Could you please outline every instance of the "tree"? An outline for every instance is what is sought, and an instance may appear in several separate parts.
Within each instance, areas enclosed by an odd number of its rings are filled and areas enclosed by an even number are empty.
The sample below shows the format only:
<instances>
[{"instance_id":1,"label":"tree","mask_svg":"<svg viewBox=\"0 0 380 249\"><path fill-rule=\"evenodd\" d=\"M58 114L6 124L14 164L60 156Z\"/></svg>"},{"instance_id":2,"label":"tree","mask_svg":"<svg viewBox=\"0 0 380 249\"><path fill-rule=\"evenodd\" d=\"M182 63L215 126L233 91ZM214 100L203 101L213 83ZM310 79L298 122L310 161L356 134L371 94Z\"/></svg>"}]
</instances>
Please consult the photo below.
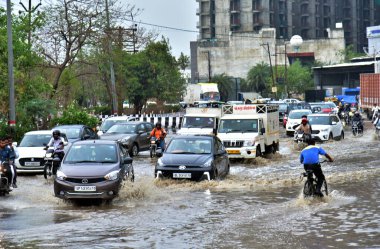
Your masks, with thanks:
<instances>
[{"instance_id":1,"label":"tree","mask_svg":"<svg viewBox=\"0 0 380 249\"><path fill-rule=\"evenodd\" d=\"M219 74L221 75L214 75L211 80L211 82L216 83L218 84L219 94L220 92L220 97L221 101L227 102L229 99L230 92L231 94L233 90L232 85L232 78L224 74Z\"/></svg>"},{"instance_id":2,"label":"tree","mask_svg":"<svg viewBox=\"0 0 380 249\"><path fill-rule=\"evenodd\" d=\"M354 47L354 45L350 44L352 45L348 45L345 49L341 50L339 50L336 54L342 58L343 58L343 61L341 62L345 62L347 63L352 61L350 60L356 57L367 56L363 53L361 53L355 52Z\"/></svg>"},{"instance_id":3,"label":"tree","mask_svg":"<svg viewBox=\"0 0 380 249\"><path fill-rule=\"evenodd\" d=\"M181 70L183 70L183 71L189 66L190 62L190 57L186 55L181 52L181 53L178 59L178 64Z\"/></svg>"},{"instance_id":4,"label":"tree","mask_svg":"<svg viewBox=\"0 0 380 249\"><path fill-rule=\"evenodd\" d=\"M129 102L133 104L136 113L140 112L148 99L155 98L160 101L172 102L180 100L179 99L185 89L185 81L181 76L175 57L171 55L169 45L167 40L163 39L158 42L150 42L143 51L135 54L124 53L124 57L122 69L125 74L125 82L122 83L126 90Z\"/></svg>"},{"instance_id":5,"label":"tree","mask_svg":"<svg viewBox=\"0 0 380 249\"><path fill-rule=\"evenodd\" d=\"M268 83L266 83L270 81L271 74L271 70L269 65L263 62L261 62L261 63L254 66L254 67L249 70L246 81L246 85L244 87L246 91L251 91L259 93L263 96L263 93L267 91L268 87Z\"/></svg>"}]
</instances>

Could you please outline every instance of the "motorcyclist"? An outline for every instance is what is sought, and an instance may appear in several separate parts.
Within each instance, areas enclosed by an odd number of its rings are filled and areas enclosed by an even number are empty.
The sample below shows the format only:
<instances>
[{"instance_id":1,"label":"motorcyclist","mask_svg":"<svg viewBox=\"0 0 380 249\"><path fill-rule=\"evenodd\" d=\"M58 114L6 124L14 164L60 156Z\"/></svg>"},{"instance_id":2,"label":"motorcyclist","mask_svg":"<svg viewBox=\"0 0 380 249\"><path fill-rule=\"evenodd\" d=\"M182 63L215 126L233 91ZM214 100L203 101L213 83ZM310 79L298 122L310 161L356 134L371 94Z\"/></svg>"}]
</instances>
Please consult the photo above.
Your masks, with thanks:
<instances>
[{"instance_id":1,"label":"motorcyclist","mask_svg":"<svg viewBox=\"0 0 380 249\"><path fill-rule=\"evenodd\" d=\"M321 188L325 178L324 174L323 174L319 160L319 155L323 155L331 162L333 162L333 158L328 154L320 147L315 146L315 140L311 138L311 139L308 140L308 146L304 149L302 151L300 155L300 160L301 164L304 164L304 167L305 171L310 170L312 170L316 178L317 178L316 193L317 196L323 197L323 194L321 192Z\"/></svg>"},{"instance_id":2,"label":"motorcyclist","mask_svg":"<svg viewBox=\"0 0 380 249\"><path fill-rule=\"evenodd\" d=\"M10 160L11 154L12 153L10 149L7 145L7 140L4 138L0 138L0 158L1 164L3 164L7 169L7 171L5 172L8 179L8 183L10 184L10 188L11 190L13 189L12 182L13 184L14 173L13 168L10 164Z\"/></svg>"},{"instance_id":3,"label":"motorcyclist","mask_svg":"<svg viewBox=\"0 0 380 249\"><path fill-rule=\"evenodd\" d=\"M354 122L358 122L358 128L362 130L363 131L364 131L363 126L362 117L359 112L360 111L356 111L354 114L353 118L352 119L352 123Z\"/></svg>"},{"instance_id":4,"label":"motorcyclist","mask_svg":"<svg viewBox=\"0 0 380 249\"><path fill-rule=\"evenodd\" d=\"M160 147L163 151L165 148L165 138L167 134L164 128L162 128L162 126L160 122L157 122L155 126L151 132L149 138L153 137L157 137L156 138L158 142L158 147Z\"/></svg>"},{"instance_id":5,"label":"motorcyclist","mask_svg":"<svg viewBox=\"0 0 380 249\"><path fill-rule=\"evenodd\" d=\"M14 163L15 159L19 157L18 156L17 148L14 148L12 142L13 144L13 139L11 136L7 136L5 142L8 145L5 145L9 148L10 152L10 158L9 156L10 162L10 166L13 167L13 179L12 186L13 188L17 188L17 169Z\"/></svg>"},{"instance_id":6,"label":"motorcyclist","mask_svg":"<svg viewBox=\"0 0 380 249\"><path fill-rule=\"evenodd\" d=\"M302 131L304 135L305 141L306 143L311 137L312 129L310 124L308 120L306 115L303 115L301 120L301 124L296 128L296 131Z\"/></svg>"},{"instance_id":7,"label":"motorcyclist","mask_svg":"<svg viewBox=\"0 0 380 249\"><path fill-rule=\"evenodd\" d=\"M376 103L373 105L371 112L372 110L372 120L371 120L373 123L378 116L379 114L379 108Z\"/></svg>"},{"instance_id":8,"label":"motorcyclist","mask_svg":"<svg viewBox=\"0 0 380 249\"><path fill-rule=\"evenodd\" d=\"M61 134L59 130L54 130L52 134L52 137L47 145L45 149L46 149L49 147L54 147L54 153L57 154L61 161L63 161L62 160L64 156L64 141L61 137Z\"/></svg>"}]
</instances>

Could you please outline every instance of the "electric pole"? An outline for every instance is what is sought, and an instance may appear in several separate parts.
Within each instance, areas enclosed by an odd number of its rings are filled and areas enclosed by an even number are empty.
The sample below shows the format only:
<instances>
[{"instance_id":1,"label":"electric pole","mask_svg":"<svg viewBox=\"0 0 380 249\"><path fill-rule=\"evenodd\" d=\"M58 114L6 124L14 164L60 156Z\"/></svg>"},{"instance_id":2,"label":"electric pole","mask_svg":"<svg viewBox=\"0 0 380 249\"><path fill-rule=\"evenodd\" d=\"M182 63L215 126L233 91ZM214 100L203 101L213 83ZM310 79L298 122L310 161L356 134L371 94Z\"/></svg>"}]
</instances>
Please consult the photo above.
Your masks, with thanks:
<instances>
[{"instance_id":1,"label":"electric pole","mask_svg":"<svg viewBox=\"0 0 380 249\"><path fill-rule=\"evenodd\" d=\"M12 19L11 4L11 0L7 0L7 33L8 39L7 43L8 47L8 68L9 90L9 117L8 121L9 127L13 128L16 124L15 109L15 94L14 85L13 64L13 47L12 26Z\"/></svg>"},{"instance_id":2,"label":"electric pole","mask_svg":"<svg viewBox=\"0 0 380 249\"><path fill-rule=\"evenodd\" d=\"M109 17L108 0L105 0L106 6L105 5L106 9L107 32L106 32L108 35L107 39L108 43L108 48L110 68L111 87L112 107L113 114L114 114L118 113L117 98L116 92L115 77L113 61L112 54L112 43L111 39L109 35L110 31L110 21Z\"/></svg>"},{"instance_id":3,"label":"electric pole","mask_svg":"<svg viewBox=\"0 0 380 249\"><path fill-rule=\"evenodd\" d=\"M19 3L28 14L28 45L30 48L31 44L31 40L32 26L34 22L34 20L32 23L32 14L36 11L39 6L41 6L41 0L40 1L35 7L32 7L32 0L29 0L28 7L27 9L24 4L20 1Z\"/></svg>"}]
</instances>

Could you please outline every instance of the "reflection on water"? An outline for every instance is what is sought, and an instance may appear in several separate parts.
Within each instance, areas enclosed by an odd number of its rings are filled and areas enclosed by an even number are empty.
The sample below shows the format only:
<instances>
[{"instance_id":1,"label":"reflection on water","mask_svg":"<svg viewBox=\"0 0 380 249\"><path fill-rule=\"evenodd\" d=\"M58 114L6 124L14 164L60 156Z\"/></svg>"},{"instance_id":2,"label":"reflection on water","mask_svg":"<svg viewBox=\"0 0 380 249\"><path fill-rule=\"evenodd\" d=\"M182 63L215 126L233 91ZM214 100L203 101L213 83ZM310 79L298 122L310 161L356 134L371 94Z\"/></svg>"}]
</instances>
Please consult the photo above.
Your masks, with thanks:
<instances>
[{"instance_id":1,"label":"reflection on water","mask_svg":"<svg viewBox=\"0 0 380 249\"><path fill-rule=\"evenodd\" d=\"M9 196L0 200L0 247L39 248L127 248L326 248L331 247L340 248L355 247L373 248L380 247L379 235L380 229L379 191L380 185L377 179L380 175L379 142L371 139L371 134L357 138L349 137L342 142L333 141L321 145L337 160L333 163L323 165L331 194L325 198L303 199L301 192L303 184L301 177L302 167L298 161L299 151L294 150L292 141L288 139L282 141L279 154L269 155L254 161L234 162L231 168L231 174L222 181L206 181L196 182L152 179L155 160L143 156L135 158L134 162L137 182L133 183L126 183L119 195L110 205L93 203L86 205L80 205L62 201L53 196L52 183L44 181L42 176L20 177L19 188Z\"/></svg>"}]
</instances>

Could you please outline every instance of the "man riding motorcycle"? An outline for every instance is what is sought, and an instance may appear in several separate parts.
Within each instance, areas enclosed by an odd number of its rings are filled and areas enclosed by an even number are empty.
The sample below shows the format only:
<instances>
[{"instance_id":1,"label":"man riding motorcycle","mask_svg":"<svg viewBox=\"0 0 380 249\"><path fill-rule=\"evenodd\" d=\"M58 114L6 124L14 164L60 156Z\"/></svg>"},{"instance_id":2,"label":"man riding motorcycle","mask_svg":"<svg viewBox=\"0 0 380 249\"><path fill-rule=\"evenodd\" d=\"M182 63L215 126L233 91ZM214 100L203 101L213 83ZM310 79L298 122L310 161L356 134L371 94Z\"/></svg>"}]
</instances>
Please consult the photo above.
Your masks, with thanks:
<instances>
[{"instance_id":1,"label":"man riding motorcycle","mask_svg":"<svg viewBox=\"0 0 380 249\"><path fill-rule=\"evenodd\" d=\"M363 126L362 117L359 112L360 111L356 111L354 114L353 118L352 119L352 123L354 122L358 122L358 129L362 129L360 130L364 131Z\"/></svg>"},{"instance_id":2,"label":"man riding motorcycle","mask_svg":"<svg viewBox=\"0 0 380 249\"><path fill-rule=\"evenodd\" d=\"M10 164L10 160L12 156L12 153L7 143L7 139L3 138L1 138L0 141L0 160L2 165L7 168L6 175L8 179L9 189L12 190L13 188L12 184L13 186L14 173L13 168Z\"/></svg>"},{"instance_id":3,"label":"man riding motorcycle","mask_svg":"<svg viewBox=\"0 0 380 249\"><path fill-rule=\"evenodd\" d=\"M45 149L46 149L49 147L54 147L54 153L57 154L61 161L63 161L62 160L64 156L64 141L61 137L61 134L59 130L54 130L52 134L53 136L50 140Z\"/></svg>"},{"instance_id":4,"label":"man riding motorcycle","mask_svg":"<svg viewBox=\"0 0 380 249\"><path fill-rule=\"evenodd\" d=\"M156 137L156 138L158 142L158 147L160 147L163 151L165 148L165 138L167 134L164 128L163 129L160 122L157 122L154 129L151 131L149 139L152 137Z\"/></svg>"},{"instance_id":5,"label":"man riding motorcycle","mask_svg":"<svg viewBox=\"0 0 380 249\"><path fill-rule=\"evenodd\" d=\"M310 140L311 138L312 129L310 124L308 120L306 115L303 115L301 120L301 124L296 128L296 132L298 131L302 131L304 135L305 142L308 142L309 138Z\"/></svg>"},{"instance_id":6,"label":"man riding motorcycle","mask_svg":"<svg viewBox=\"0 0 380 249\"><path fill-rule=\"evenodd\" d=\"M319 155L323 155L331 162L333 162L333 158L328 154L320 147L315 146L315 140L311 138L311 139L308 140L308 147L302 150L300 157L300 162L305 165L304 166L305 171L310 170L312 170L316 178L317 178L316 193L317 196L323 197L321 190L322 185L325 179L325 177L322 171L321 166L319 162Z\"/></svg>"}]
</instances>

